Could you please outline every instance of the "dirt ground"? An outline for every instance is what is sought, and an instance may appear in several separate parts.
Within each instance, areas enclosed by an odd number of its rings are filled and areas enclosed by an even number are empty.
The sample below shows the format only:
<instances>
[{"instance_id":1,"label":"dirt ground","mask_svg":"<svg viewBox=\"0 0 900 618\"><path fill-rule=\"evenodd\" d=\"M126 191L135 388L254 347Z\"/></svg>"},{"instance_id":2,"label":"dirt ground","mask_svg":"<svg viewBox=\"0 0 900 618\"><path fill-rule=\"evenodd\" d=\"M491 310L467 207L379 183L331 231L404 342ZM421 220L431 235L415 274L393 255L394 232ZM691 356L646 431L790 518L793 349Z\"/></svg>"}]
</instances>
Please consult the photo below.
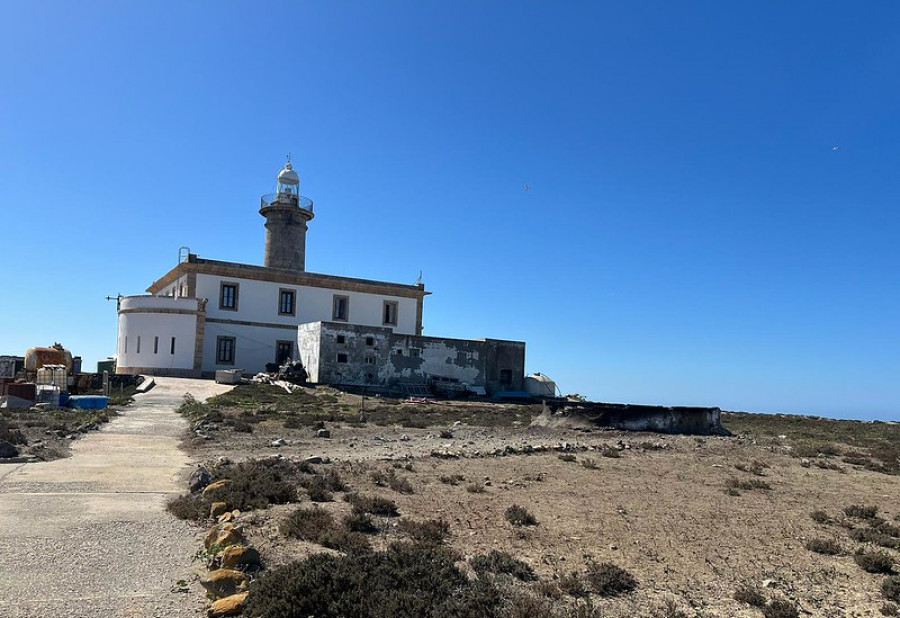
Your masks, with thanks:
<instances>
[{"instance_id":1,"label":"dirt ground","mask_svg":"<svg viewBox=\"0 0 900 618\"><path fill-rule=\"evenodd\" d=\"M395 500L403 517L416 520L443 519L451 524L450 546L465 557L495 549L503 549L528 562L543 579L556 580L593 562L612 562L630 571L640 582L635 593L596 601L605 616L761 616L762 612L732 598L742 584L760 588L768 599L790 599L806 615L838 618L880 615L882 576L865 573L852 558L857 549L879 549L900 560L900 552L852 542L848 532L867 523L844 517L843 508L853 504L876 505L883 520L900 525L900 476L877 471L883 464L865 457L868 447L896 438L897 424L857 424L811 419L797 425L792 418L724 414L724 425L736 434L731 437L682 436L537 426L538 407L474 404L409 404L308 389L292 400L268 390L260 397L238 395L194 410L194 421L213 410L219 422L201 424L184 443L196 459L211 466L220 456L238 460L278 455L291 458L325 457L352 490ZM323 548L284 538L277 525L297 505L283 505L240 515L250 538L270 567ZM503 514L513 503L526 507L539 520L536 526L513 528ZM413 493L400 493L374 483L379 471L408 479ZM811 552L804 545L811 539L834 539L843 551L834 557ZM334 501L319 505L335 513L351 511L338 493ZM386 531L375 539L383 547L391 538L397 521L380 521ZM834 521L818 524L809 514L823 509ZM769 488L740 489L746 482L757 482ZM316 430L325 427L331 437L317 437Z\"/></svg>"}]
</instances>

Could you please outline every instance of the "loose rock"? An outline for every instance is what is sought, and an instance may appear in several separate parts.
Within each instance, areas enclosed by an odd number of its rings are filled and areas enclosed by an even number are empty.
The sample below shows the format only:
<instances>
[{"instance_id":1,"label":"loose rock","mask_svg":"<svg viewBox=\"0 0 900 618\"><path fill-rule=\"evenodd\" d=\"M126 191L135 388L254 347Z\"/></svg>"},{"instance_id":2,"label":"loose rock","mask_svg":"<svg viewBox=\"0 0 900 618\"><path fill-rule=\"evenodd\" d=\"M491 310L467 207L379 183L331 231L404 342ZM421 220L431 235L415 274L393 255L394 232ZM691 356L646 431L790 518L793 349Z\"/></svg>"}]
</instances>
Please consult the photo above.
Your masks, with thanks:
<instances>
[{"instance_id":1,"label":"loose rock","mask_svg":"<svg viewBox=\"0 0 900 618\"><path fill-rule=\"evenodd\" d=\"M231 616L237 616L242 613L249 592L242 592L218 600L212 603L207 612L208 618L217 618Z\"/></svg>"},{"instance_id":2,"label":"loose rock","mask_svg":"<svg viewBox=\"0 0 900 618\"><path fill-rule=\"evenodd\" d=\"M247 577L241 572L236 570L220 568L208 574L206 578L200 579L200 584L211 594L218 598L222 598L237 594L247 586Z\"/></svg>"},{"instance_id":3,"label":"loose rock","mask_svg":"<svg viewBox=\"0 0 900 618\"><path fill-rule=\"evenodd\" d=\"M8 442L4 441L0 441L0 458L9 458L18 456L19 452L17 448Z\"/></svg>"}]
</instances>

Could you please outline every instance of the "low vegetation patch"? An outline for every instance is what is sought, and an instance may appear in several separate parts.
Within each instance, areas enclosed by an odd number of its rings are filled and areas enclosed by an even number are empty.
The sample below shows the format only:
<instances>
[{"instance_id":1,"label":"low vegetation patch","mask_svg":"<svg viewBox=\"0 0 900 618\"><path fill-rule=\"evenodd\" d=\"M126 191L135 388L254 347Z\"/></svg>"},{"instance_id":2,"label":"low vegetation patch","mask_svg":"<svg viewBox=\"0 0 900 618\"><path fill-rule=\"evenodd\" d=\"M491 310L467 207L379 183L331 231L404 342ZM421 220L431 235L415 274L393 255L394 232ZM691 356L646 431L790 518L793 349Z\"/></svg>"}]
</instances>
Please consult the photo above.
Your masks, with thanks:
<instances>
[{"instance_id":1,"label":"low vegetation patch","mask_svg":"<svg viewBox=\"0 0 900 618\"><path fill-rule=\"evenodd\" d=\"M586 579L592 591L603 597L609 597L630 592L636 589L638 582L628 571L612 563L590 563L587 568Z\"/></svg>"},{"instance_id":2,"label":"low vegetation patch","mask_svg":"<svg viewBox=\"0 0 900 618\"><path fill-rule=\"evenodd\" d=\"M823 524L828 524L832 523L832 519L825 511L821 510L815 510L809 515L816 523Z\"/></svg>"},{"instance_id":3,"label":"low vegetation patch","mask_svg":"<svg viewBox=\"0 0 900 618\"><path fill-rule=\"evenodd\" d=\"M852 539L859 542L870 543L891 549L900 549L900 540L889 535L876 528L855 528L848 533Z\"/></svg>"},{"instance_id":4,"label":"low vegetation patch","mask_svg":"<svg viewBox=\"0 0 900 618\"><path fill-rule=\"evenodd\" d=\"M422 521L415 521L407 519L401 519L398 524L398 528L415 542L428 545L441 545L450 534L450 528L448 522L441 519L437 519Z\"/></svg>"},{"instance_id":5,"label":"low vegetation patch","mask_svg":"<svg viewBox=\"0 0 900 618\"><path fill-rule=\"evenodd\" d=\"M501 592L494 586L481 580L471 581L454 565L452 554L440 548L396 543L386 551L339 556L319 554L273 569L251 584L247 614L261 618L334 618L350 616L357 618L492 618L497 616L502 602Z\"/></svg>"},{"instance_id":6,"label":"low vegetation patch","mask_svg":"<svg viewBox=\"0 0 900 618\"><path fill-rule=\"evenodd\" d=\"M399 515L397 506L392 500L376 496L369 496L353 493L345 495L345 500L349 503L356 509L364 513L380 516L394 517Z\"/></svg>"},{"instance_id":7,"label":"low vegetation patch","mask_svg":"<svg viewBox=\"0 0 900 618\"><path fill-rule=\"evenodd\" d=\"M846 516L862 519L871 519L876 517L878 512L878 507L874 505L862 505L854 504L844 508L844 512Z\"/></svg>"},{"instance_id":8,"label":"low vegetation patch","mask_svg":"<svg viewBox=\"0 0 900 618\"><path fill-rule=\"evenodd\" d=\"M749 479L745 480L733 478L729 478L726 482L726 488L733 490L742 490L749 491L756 490L769 491L773 489L770 484L759 479Z\"/></svg>"},{"instance_id":9,"label":"low vegetation patch","mask_svg":"<svg viewBox=\"0 0 900 618\"><path fill-rule=\"evenodd\" d=\"M805 548L813 552L825 555L839 555L842 551L839 543L831 539L814 538L806 542Z\"/></svg>"},{"instance_id":10,"label":"low vegetation patch","mask_svg":"<svg viewBox=\"0 0 900 618\"><path fill-rule=\"evenodd\" d=\"M764 618L799 618L800 614L796 605L786 600L782 600L773 600L766 606L762 609Z\"/></svg>"},{"instance_id":11,"label":"low vegetation patch","mask_svg":"<svg viewBox=\"0 0 900 618\"><path fill-rule=\"evenodd\" d=\"M891 576L884 579L881 587L881 591L884 598L890 601L896 601L900 602L900 576Z\"/></svg>"},{"instance_id":12,"label":"low vegetation patch","mask_svg":"<svg viewBox=\"0 0 900 618\"><path fill-rule=\"evenodd\" d=\"M524 582L537 581L537 576L531 567L526 563L514 557L509 553L493 549L489 554L476 556L470 559L470 564L474 571L481 577L488 575L507 575Z\"/></svg>"},{"instance_id":13,"label":"low vegetation patch","mask_svg":"<svg viewBox=\"0 0 900 618\"><path fill-rule=\"evenodd\" d=\"M280 524L280 531L286 536L316 543L325 547L348 553L367 552L370 548L370 543L363 533L349 529L345 526L338 526L331 514L319 507L309 507L296 509Z\"/></svg>"},{"instance_id":14,"label":"low vegetation patch","mask_svg":"<svg viewBox=\"0 0 900 618\"><path fill-rule=\"evenodd\" d=\"M530 513L527 509L515 504L506 509L504 516L508 522L514 526L520 527L525 526L533 526L538 524L537 520L534 515Z\"/></svg>"},{"instance_id":15,"label":"low vegetation patch","mask_svg":"<svg viewBox=\"0 0 900 618\"><path fill-rule=\"evenodd\" d=\"M891 574L894 561L891 556L883 552L863 552L855 555L854 559L859 566L867 572L878 574Z\"/></svg>"},{"instance_id":16,"label":"low vegetation patch","mask_svg":"<svg viewBox=\"0 0 900 618\"><path fill-rule=\"evenodd\" d=\"M760 608L764 608L767 602L766 598L756 586L746 584L742 584L735 592L733 597L736 601L747 604L753 607Z\"/></svg>"}]
</instances>

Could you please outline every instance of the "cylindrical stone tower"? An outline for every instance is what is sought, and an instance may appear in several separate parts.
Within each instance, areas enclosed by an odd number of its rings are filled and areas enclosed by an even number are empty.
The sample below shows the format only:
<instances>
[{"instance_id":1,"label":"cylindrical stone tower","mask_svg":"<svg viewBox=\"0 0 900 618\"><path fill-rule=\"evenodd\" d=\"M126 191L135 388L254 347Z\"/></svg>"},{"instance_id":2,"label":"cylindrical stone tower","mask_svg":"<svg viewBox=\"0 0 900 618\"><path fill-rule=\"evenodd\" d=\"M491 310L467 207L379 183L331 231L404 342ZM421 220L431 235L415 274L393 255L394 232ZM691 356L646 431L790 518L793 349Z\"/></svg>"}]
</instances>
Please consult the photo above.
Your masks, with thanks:
<instances>
[{"instance_id":1,"label":"cylindrical stone tower","mask_svg":"<svg viewBox=\"0 0 900 618\"><path fill-rule=\"evenodd\" d=\"M312 200L300 195L300 180L289 159L278 175L276 193L265 195L261 198L260 214L266 218L266 235L264 264L266 267L305 271L305 239L308 221L314 217Z\"/></svg>"}]
</instances>

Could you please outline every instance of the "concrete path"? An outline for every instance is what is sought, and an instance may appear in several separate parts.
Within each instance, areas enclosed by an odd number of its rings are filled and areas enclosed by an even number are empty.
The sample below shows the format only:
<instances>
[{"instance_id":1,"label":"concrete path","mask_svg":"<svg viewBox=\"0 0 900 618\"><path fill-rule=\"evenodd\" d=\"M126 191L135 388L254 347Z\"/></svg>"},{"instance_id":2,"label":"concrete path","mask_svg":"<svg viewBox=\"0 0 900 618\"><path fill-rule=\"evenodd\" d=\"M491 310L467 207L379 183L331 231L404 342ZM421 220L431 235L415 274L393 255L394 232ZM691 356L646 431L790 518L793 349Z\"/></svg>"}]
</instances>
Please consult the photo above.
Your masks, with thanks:
<instances>
[{"instance_id":1,"label":"concrete path","mask_svg":"<svg viewBox=\"0 0 900 618\"><path fill-rule=\"evenodd\" d=\"M202 607L202 594L173 593L169 590L179 579L190 579L192 557L199 548L197 529L168 515L164 504L173 495L182 493L190 459L177 446L187 423L173 412L187 391L200 400L232 388L207 381L156 377L157 385L149 393L138 395L122 416L74 443L72 457L51 462L19 465L0 465L0 618L48 618L58 616L78 618L148 617L169 618L195 616Z\"/></svg>"}]
</instances>

